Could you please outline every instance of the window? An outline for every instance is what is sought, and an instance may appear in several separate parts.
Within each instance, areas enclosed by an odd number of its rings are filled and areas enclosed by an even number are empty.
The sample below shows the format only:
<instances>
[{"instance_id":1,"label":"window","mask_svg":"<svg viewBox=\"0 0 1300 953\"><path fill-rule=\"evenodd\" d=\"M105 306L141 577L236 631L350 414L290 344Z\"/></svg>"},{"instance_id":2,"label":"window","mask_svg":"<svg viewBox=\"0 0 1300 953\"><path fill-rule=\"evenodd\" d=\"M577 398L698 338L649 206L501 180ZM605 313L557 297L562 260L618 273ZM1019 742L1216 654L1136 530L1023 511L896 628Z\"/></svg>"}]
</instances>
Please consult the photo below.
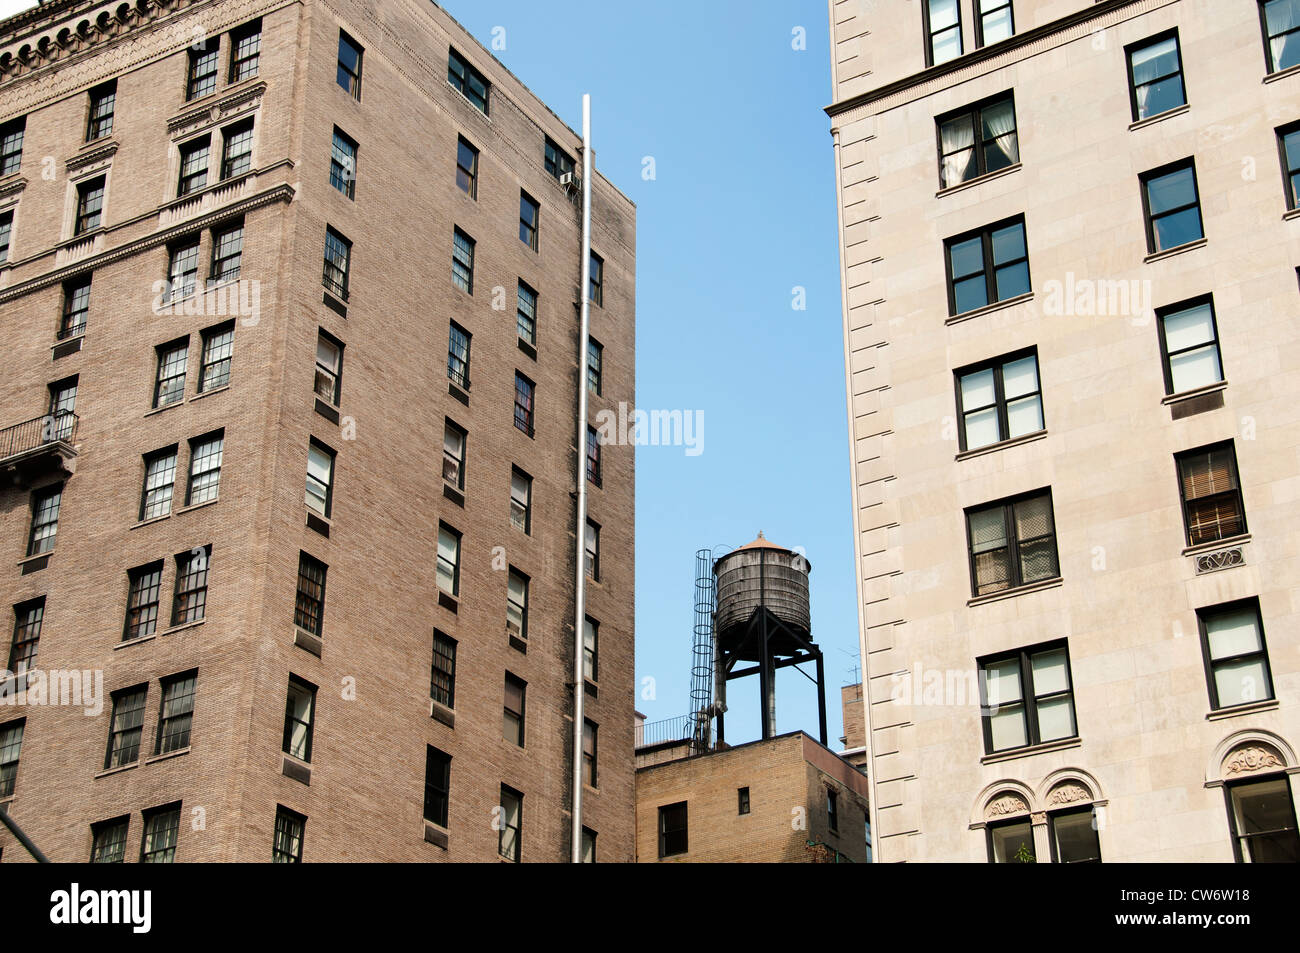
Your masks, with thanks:
<instances>
[{"instance_id":1,"label":"window","mask_svg":"<svg viewBox=\"0 0 1300 953\"><path fill-rule=\"evenodd\" d=\"M13 218L13 212L0 213L0 263L8 260L11 241Z\"/></svg>"},{"instance_id":2,"label":"window","mask_svg":"<svg viewBox=\"0 0 1300 953\"><path fill-rule=\"evenodd\" d=\"M196 191L206 186L210 151L210 136L205 136L180 147L180 175L177 192L178 198Z\"/></svg>"},{"instance_id":3,"label":"window","mask_svg":"<svg viewBox=\"0 0 1300 953\"><path fill-rule=\"evenodd\" d=\"M53 550L56 538L63 485L57 484L33 492L31 502L32 514L27 551L27 556L35 556Z\"/></svg>"},{"instance_id":4,"label":"window","mask_svg":"<svg viewBox=\"0 0 1300 953\"><path fill-rule=\"evenodd\" d=\"M457 227L454 232L452 271L453 283L466 292L472 294L473 290L473 269L474 263L475 241Z\"/></svg>"},{"instance_id":5,"label":"window","mask_svg":"<svg viewBox=\"0 0 1300 953\"><path fill-rule=\"evenodd\" d=\"M458 138L456 182L459 187L472 198L477 198L477 187L479 152L462 137Z\"/></svg>"},{"instance_id":6,"label":"window","mask_svg":"<svg viewBox=\"0 0 1300 953\"><path fill-rule=\"evenodd\" d=\"M585 678L594 682L598 681L599 667L598 639L599 629L599 623L587 615L584 619L583 642L583 673Z\"/></svg>"},{"instance_id":7,"label":"window","mask_svg":"<svg viewBox=\"0 0 1300 953\"><path fill-rule=\"evenodd\" d=\"M589 719L584 719L583 734L582 769L584 784L594 788L598 786L597 759L598 725Z\"/></svg>"},{"instance_id":8,"label":"window","mask_svg":"<svg viewBox=\"0 0 1300 953\"><path fill-rule=\"evenodd\" d=\"M1132 113L1134 121L1143 120L1186 104L1179 42L1176 30L1153 39L1145 40L1126 48Z\"/></svg>"},{"instance_id":9,"label":"window","mask_svg":"<svg viewBox=\"0 0 1300 953\"><path fill-rule=\"evenodd\" d=\"M500 805L501 809L499 839L499 855L512 862L521 862L522 804L523 795L503 784L501 790Z\"/></svg>"},{"instance_id":10,"label":"window","mask_svg":"<svg viewBox=\"0 0 1300 953\"><path fill-rule=\"evenodd\" d=\"M438 588L450 596L459 595L459 581L461 534L445 524L440 523L439 528L436 574L436 583Z\"/></svg>"},{"instance_id":11,"label":"window","mask_svg":"<svg viewBox=\"0 0 1300 953\"><path fill-rule=\"evenodd\" d=\"M140 521L152 519L170 514L172 505L177 459L177 447L173 446L144 456L145 473L141 502Z\"/></svg>"},{"instance_id":12,"label":"window","mask_svg":"<svg viewBox=\"0 0 1300 953\"><path fill-rule=\"evenodd\" d=\"M257 19L231 32L232 49L229 82L234 83L255 77L258 73L261 38L261 20Z\"/></svg>"},{"instance_id":13,"label":"window","mask_svg":"<svg viewBox=\"0 0 1300 953\"><path fill-rule=\"evenodd\" d=\"M324 606L327 566L304 552L300 552L300 558L295 609L295 625L312 634L319 636L323 634L323 610Z\"/></svg>"},{"instance_id":14,"label":"window","mask_svg":"<svg viewBox=\"0 0 1300 953\"><path fill-rule=\"evenodd\" d=\"M325 244L323 281L325 287L337 296L346 300L348 294L351 242L332 228L327 227L327 232Z\"/></svg>"},{"instance_id":15,"label":"window","mask_svg":"<svg viewBox=\"0 0 1300 953\"><path fill-rule=\"evenodd\" d=\"M970 555L973 596L978 596L1013 588L1041 580L1055 578L1059 572L1050 489L968 510L966 514Z\"/></svg>"},{"instance_id":16,"label":"window","mask_svg":"<svg viewBox=\"0 0 1300 953\"><path fill-rule=\"evenodd\" d=\"M1223 376L1217 333L1217 324L1211 297L1207 297L1158 310L1157 314L1166 393L1171 395L1222 382Z\"/></svg>"},{"instance_id":17,"label":"window","mask_svg":"<svg viewBox=\"0 0 1300 953\"><path fill-rule=\"evenodd\" d=\"M109 741L105 765L106 770L134 763L139 757L147 691L147 685L140 685L111 694L112 710Z\"/></svg>"},{"instance_id":18,"label":"window","mask_svg":"<svg viewBox=\"0 0 1300 953\"><path fill-rule=\"evenodd\" d=\"M125 847L129 825L129 815L92 825L92 844L91 863L124 863Z\"/></svg>"},{"instance_id":19,"label":"window","mask_svg":"<svg viewBox=\"0 0 1300 953\"><path fill-rule=\"evenodd\" d=\"M214 233L211 272L211 282L218 283L232 281L239 278L241 270L243 224Z\"/></svg>"},{"instance_id":20,"label":"window","mask_svg":"<svg viewBox=\"0 0 1300 953\"><path fill-rule=\"evenodd\" d=\"M603 259L593 252L590 257L590 276L588 294L589 300L597 306L603 306Z\"/></svg>"},{"instance_id":21,"label":"window","mask_svg":"<svg viewBox=\"0 0 1300 953\"><path fill-rule=\"evenodd\" d=\"M219 431L212 434L190 440L190 458L191 462L186 502L187 507L218 499L224 442L224 431Z\"/></svg>"},{"instance_id":22,"label":"window","mask_svg":"<svg viewBox=\"0 0 1300 953\"><path fill-rule=\"evenodd\" d=\"M1285 774L1256 780L1245 781L1227 785L1230 825L1232 829L1234 852L1238 863L1294 863L1300 860L1300 837L1288 779Z\"/></svg>"},{"instance_id":23,"label":"window","mask_svg":"<svg viewBox=\"0 0 1300 953\"><path fill-rule=\"evenodd\" d=\"M1149 252L1154 253L1163 251L1202 239L1204 235L1193 161L1189 160L1146 173L1141 178Z\"/></svg>"},{"instance_id":24,"label":"window","mask_svg":"<svg viewBox=\"0 0 1300 953\"><path fill-rule=\"evenodd\" d=\"M516 467L512 467L511 482L510 517L512 525L521 530L526 534L530 533L532 478L523 471Z\"/></svg>"},{"instance_id":25,"label":"window","mask_svg":"<svg viewBox=\"0 0 1300 953\"><path fill-rule=\"evenodd\" d=\"M548 136L545 140L544 153L544 167L546 172L554 177L558 181L564 174L573 174L575 170L575 164L574 159L552 140Z\"/></svg>"},{"instance_id":26,"label":"window","mask_svg":"<svg viewBox=\"0 0 1300 953\"><path fill-rule=\"evenodd\" d=\"M585 539L584 566L587 577L595 581L599 581L599 540L600 526L588 518L586 528Z\"/></svg>"},{"instance_id":27,"label":"window","mask_svg":"<svg viewBox=\"0 0 1300 953\"><path fill-rule=\"evenodd\" d=\"M305 502L308 508L327 518L332 514L332 489L336 456L333 450L313 439L309 442Z\"/></svg>"},{"instance_id":28,"label":"window","mask_svg":"<svg viewBox=\"0 0 1300 953\"><path fill-rule=\"evenodd\" d=\"M584 826L581 833L581 863L596 863L596 847L597 833Z\"/></svg>"},{"instance_id":29,"label":"window","mask_svg":"<svg viewBox=\"0 0 1300 953\"><path fill-rule=\"evenodd\" d=\"M158 408L168 406L183 400L186 378L189 340L186 338L157 348L157 370L153 401L153 407Z\"/></svg>"},{"instance_id":30,"label":"window","mask_svg":"<svg viewBox=\"0 0 1300 953\"><path fill-rule=\"evenodd\" d=\"M521 192L520 199L520 213L519 236L521 241L532 250L537 251L539 244L538 234L539 226L540 207L538 203L525 193Z\"/></svg>"},{"instance_id":31,"label":"window","mask_svg":"<svg viewBox=\"0 0 1300 953\"><path fill-rule=\"evenodd\" d=\"M439 630L434 630L430 693L432 699L450 709L455 708L455 678L457 642Z\"/></svg>"},{"instance_id":32,"label":"window","mask_svg":"<svg viewBox=\"0 0 1300 953\"><path fill-rule=\"evenodd\" d=\"M226 127L223 131L223 154L221 172L221 179L225 180L244 175L252 169L251 157L253 144L253 121L249 120Z\"/></svg>"},{"instance_id":33,"label":"window","mask_svg":"<svg viewBox=\"0 0 1300 953\"><path fill-rule=\"evenodd\" d=\"M91 279L89 275L64 284L64 300L61 320L57 337L61 340L84 334L88 322L89 304L91 289Z\"/></svg>"},{"instance_id":34,"label":"window","mask_svg":"<svg viewBox=\"0 0 1300 953\"><path fill-rule=\"evenodd\" d=\"M20 171L23 144L25 133L25 116L0 126L0 175L8 175Z\"/></svg>"},{"instance_id":35,"label":"window","mask_svg":"<svg viewBox=\"0 0 1300 953\"><path fill-rule=\"evenodd\" d=\"M601 463L599 435L597 429L588 425L586 447L586 476L587 480L597 486L601 486Z\"/></svg>"},{"instance_id":36,"label":"window","mask_svg":"<svg viewBox=\"0 0 1300 953\"><path fill-rule=\"evenodd\" d=\"M1274 698L1274 692L1261 617L1257 598L1197 610L1197 616L1206 666L1211 708L1217 710Z\"/></svg>"},{"instance_id":37,"label":"window","mask_svg":"<svg viewBox=\"0 0 1300 953\"><path fill-rule=\"evenodd\" d=\"M455 488L463 490L465 483L466 431L447 419L444 431L443 479Z\"/></svg>"},{"instance_id":38,"label":"window","mask_svg":"<svg viewBox=\"0 0 1300 953\"><path fill-rule=\"evenodd\" d=\"M198 384L198 393L205 393L229 385L233 344L234 323L229 323L202 331L202 352L200 378Z\"/></svg>"},{"instance_id":39,"label":"window","mask_svg":"<svg viewBox=\"0 0 1300 953\"><path fill-rule=\"evenodd\" d=\"M42 597L14 606L14 628L7 670L16 674L20 674L34 667L37 656L46 597Z\"/></svg>"},{"instance_id":40,"label":"window","mask_svg":"<svg viewBox=\"0 0 1300 953\"><path fill-rule=\"evenodd\" d=\"M739 787L737 791L738 811L738 815L746 815L751 812L750 787Z\"/></svg>"},{"instance_id":41,"label":"window","mask_svg":"<svg viewBox=\"0 0 1300 953\"><path fill-rule=\"evenodd\" d=\"M106 178L101 176L81 183L77 187L77 208L74 226L74 235L80 235L97 228L101 227Z\"/></svg>"},{"instance_id":42,"label":"window","mask_svg":"<svg viewBox=\"0 0 1300 953\"><path fill-rule=\"evenodd\" d=\"M184 298L193 293L196 289L199 264L199 240L197 236L190 241L182 245L173 246L170 251L169 277L170 289L170 300L174 302Z\"/></svg>"},{"instance_id":43,"label":"window","mask_svg":"<svg viewBox=\"0 0 1300 953\"><path fill-rule=\"evenodd\" d=\"M193 100L210 94L216 91L219 54L219 39L213 38L197 47L191 47L189 51L188 75L186 91L186 101Z\"/></svg>"},{"instance_id":44,"label":"window","mask_svg":"<svg viewBox=\"0 0 1300 953\"><path fill-rule=\"evenodd\" d=\"M1053 863L1101 863L1101 856L1098 831L1098 822L1092 805L1073 810L1048 813L1049 837Z\"/></svg>"},{"instance_id":45,"label":"window","mask_svg":"<svg viewBox=\"0 0 1300 953\"><path fill-rule=\"evenodd\" d=\"M483 75L467 63L462 56L453 49L449 51L448 72L448 82L459 91L484 115L488 114L488 100L490 85Z\"/></svg>"},{"instance_id":46,"label":"window","mask_svg":"<svg viewBox=\"0 0 1300 953\"><path fill-rule=\"evenodd\" d=\"M311 759L314 716L317 687L291 674L287 689L282 751L298 760L309 763Z\"/></svg>"},{"instance_id":47,"label":"window","mask_svg":"<svg viewBox=\"0 0 1300 953\"><path fill-rule=\"evenodd\" d=\"M979 676L982 704L982 719L986 753L990 754L1076 736L1077 730L1073 701L1071 673L1066 642L1060 641L979 660Z\"/></svg>"},{"instance_id":48,"label":"window","mask_svg":"<svg viewBox=\"0 0 1300 953\"><path fill-rule=\"evenodd\" d=\"M838 831L838 793L827 789L827 819L828 829L833 832Z\"/></svg>"},{"instance_id":49,"label":"window","mask_svg":"<svg viewBox=\"0 0 1300 953\"><path fill-rule=\"evenodd\" d=\"M205 618L206 601L211 557L211 548L204 546L176 556L176 584L172 622L173 626L200 621Z\"/></svg>"},{"instance_id":50,"label":"window","mask_svg":"<svg viewBox=\"0 0 1300 953\"><path fill-rule=\"evenodd\" d=\"M1180 488L1188 546L1195 546L1241 535L1247 532L1243 502L1234 448L1231 441L1176 455Z\"/></svg>"},{"instance_id":51,"label":"window","mask_svg":"<svg viewBox=\"0 0 1300 953\"><path fill-rule=\"evenodd\" d=\"M273 863L301 863L306 817L281 806L277 806L273 845Z\"/></svg>"},{"instance_id":52,"label":"window","mask_svg":"<svg viewBox=\"0 0 1300 953\"><path fill-rule=\"evenodd\" d=\"M974 178L1006 168L1020 161L1014 102L1012 94L1006 94L944 116L938 119L941 188L949 188Z\"/></svg>"},{"instance_id":53,"label":"window","mask_svg":"<svg viewBox=\"0 0 1300 953\"><path fill-rule=\"evenodd\" d=\"M588 351L587 380L589 392L597 396L601 395L602 378L603 346L593 339L588 338Z\"/></svg>"},{"instance_id":54,"label":"window","mask_svg":"<svg viewBox=\"0 0 1300 953\"><path fill-rule=\"evenodd\" d=\"M329 177L330 184L349 199L354 199L357 168L358 147L356 142L335 127L333 131Z\"/></svg>"},{"instance_id":55,"label":"window","mask_svg":"<svg viewBox=\"0 0 1300 953\"><path fill-rule=\"evenodd\" d=\"M451 322L449 336L448 367L448 376L451 381L464 389L468 389L470 385L469 371L470 365L470 350L471 334L454 322Z\"/></svg>"},{"instance_id":56,"label":"window","mask_svg":"<svg viewBox=\"0 0 1300 953\"><path fill-rule=\"evenodd\" d=\"M75 407L78 383L78 378L74 376L50 385L50 402L49 415L53 418L54 434L55 439L62 440L70 439L76 422Z\"/></svg>"},{"instance_id":57,"label":"window","mask_svg":"<svg viewBox=\"0 0 1300 953\"><path fill-rule=\"evenodd\" d=\"M933 66L946 62L962 54L963 50L959 0L923 0L924 27L927 38L926 52L926 66Z\"/></svg>"},{"instance_id":58,"label":"window","mask_svg":"<svg viewBox=\"0 0 1300 953\"><path fill-rule=\"evenodd\" d=\"M340 31L338 49L337 80L338 85L355 99L361 100L361 87L363 48L344 32Z\"/></svg>"},{"instance_id":59,"label":"window","mask_svg":"<svg viewBox=\"0 0 1300 953\"><path fill-rule=\"evenodd\" d=\"M519 339L536 347L537 293L520 280L517 291L517 331Z\"/></svg>"},{"instance_id":60,"label":"window","mask_svg":"<svg viewBox=\"0 0 1300 953\"><path fill-rule=\"evenodd\" d=\"M521 639L528 639L528 610L529 578L511 566L508 573L507 602L507 633Z\"/></svg>"},{"instance_id":61,"label":"window","mask_svg":"<svg viewBox=\"0 0 1300 953\"><path fill-rule=\"evenodd\" d=\"M449 781L451 762L451 756L431 746L426 747L426 771L423 819L444 828L448 827L449 813Z\"/></svg>"},{"instance_id":62,"label":"window","mask_svg":"<svg viewBox=\"0 0 1300 953\"><path fill-rule=\"evenodd\" d=\"M0 725L0 799L9 797L13 795L20 756L25 723L25 718Z\"/></svg>"},{"instance_id":63,"label":"window","mask_svg":"<svg viewBox=\"0 0 1300 953\"><path fill-rule=\"evenodd\" d=\"M959 445L963 452L1044 430L1041 391L1035 350L957 371L957 407L962 426L959 431Z\"/></svg>"},{"instance_id":64,"label":"window","mask_svg":"<svg viewBox=\"0 0 1300 953\"><path fill-rule=\"evenodd\" d=\"M532 438L534 434L534 408L535 386L531 380L517 372L515 382L514 420L516 428L522 431Z\"/></svg>"},{"instance_id":65,"label":"window","mask_svg":"<svg viewBox=\"0 0 1300 953\"><path fill-rule=\"evenodd\" d=\"M1300 63L1300 3L1295 0L1264 0L1260 6L1268 68L1269 73L1279 72Z\"/></svg>"},{"instance_id":66,"label":"window","mask_svg":"<svg viewBox=\"0 0 1300 953\"><path fill-rule=\"evenodd\" d=\"M1290 211L1300 207L1300 123L1278 130L1279 145L1285 182L1284 182L1287 207Z\"/></svg>"},{"instance_id":67,"label":"window","mask_svg":"<svg viewBox=\"0 0 1300 953\"><path fill-rule=\"evenodd\" d=\"M658 854L660 858L684 854L688 851L687 810L687 801L659 807L658 811L659 845Z\"/></svg>"},{"instance_id":68,"label":"window","mask_svg":"<svg viewBox=\"0 0 1300 953\"><path fill-rule=\"evenodd\" d=\"M976 47L982 47L1007 39L1014 34L1013 12L1011 0L975 0L976 22Z\"/></svg>"},{"instance_id":69,"label":"window","mask_svg":"<svg viewBox=\"0 0 1300 953\"><path fill-rule=\"evenodd\" d=\"M873 841L870 814L864 812L865 859L867 863L873 863Z\"/></svg>"},{"instance_id":70,"label":"window","mask_svg":"<svg viewBox=\"0 0 1300 953\"><path fill-rule=\"evenodd\" d=\"M341 371L343 344L321 329L318 334L314 388L315 394L336 407L341 401Z\"/></svg>"},{"instance_id":71,"label":"window","mask_svg":"<svg viewBox=\"0 0 1300 953\"><path fill-rule=\"evenodd\" d=\"M503 739L523 748L525 741L525 714L526 682L507 672L505 676L504 684Z\"/></svg>"},{"instance_id":72,"label":"window","mask_svg":"<svg viewBox=\"0 0 1300 953\"><path fill-rule=\"evenodd\" d=\"M131 570L128 574L128 602L123 641L150 636L156 630L160 601L160 586L163 563L160 561Z\"/></svg>"},{"instance_id":73,"label":"window","mask_svg":"<svg viewBox=\"0 0 1300 953\"><path fill-rule=\"evenodd\" d=\"M155 756L189 747L196 689L197 672L190 672L162 680L162 698L155 750Z\"/></svg>"},{"instance_id":74,"label":"window","mask_svg":"<svg viewBox=\"0 0 1300 953\"><path fill-rule=\"evenodd\" d=\"M986 829L989 857L989 862L997 864L1014 863L1035 863L1033 830L1029 817L1025 817L1003 822L987 825Z\"/></svg>"},{"instance_id":75,"label":"window","mask_svg":"<svg viewBox=\"0 0 1300 953\"><path fill-rule=\"evenodd\" d=\"M153 809L143 813L144 831L141 847L140 863L174 863L180 826L180 816L181 804L177 804Z\"/></svg>"},{"instance_id":76,"label":"window","mask_svg":"<svg viewBox=\"0 0 1300 953\"><path fill-rule=\"evenodd\" d=\"M116 92L116 80L90 90L90 105L86 136L87 142L111 135L113 126Z\"/></svg>"},{"instance_id":77,"label":"window","mask_svg":"<svg viewBox=\"0 0 1300 953\"><path fill-rule=\"evenodd\" d=\"M951 315L957 315L1030 292L1031 288L1024 222L1023 217L999 223L947 240L946 249L949 307Z\"/></svg>"}]
</instances>

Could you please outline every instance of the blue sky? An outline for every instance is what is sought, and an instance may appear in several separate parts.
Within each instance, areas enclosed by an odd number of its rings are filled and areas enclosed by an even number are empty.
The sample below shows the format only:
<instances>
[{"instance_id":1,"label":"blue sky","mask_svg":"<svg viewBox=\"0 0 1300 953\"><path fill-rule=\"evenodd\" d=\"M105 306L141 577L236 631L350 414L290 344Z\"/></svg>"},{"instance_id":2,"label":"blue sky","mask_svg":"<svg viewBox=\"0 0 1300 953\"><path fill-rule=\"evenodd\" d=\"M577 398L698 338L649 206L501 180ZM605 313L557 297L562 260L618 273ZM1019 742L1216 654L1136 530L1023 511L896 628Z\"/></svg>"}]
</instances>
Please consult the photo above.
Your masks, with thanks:
<instances>
[{"instance_id":1,"label":"blue sky","mask_svg":"<svg viewBox=\"0 0 1300 953\"><path fill-rule=\"evenodd\" d=\"M495 54L575 130L581 127L581 95L591 93L597 165L638 207L637 405L643 408L703 411L703 454L687 457L682 447L641 447L637 455L636 599L637 677L654 679L654 698L638 696L637 707L653 721L688 712L695 549L745 544L760 530L782 546L802 548L811 563L813 633L827 657L829 742L836 747L841 729L838 687L853 680L858 660L832 150L823 106L829 101L827 4L822 0L665 0L652 4L569 0L540 4L532 0L445 0L444 7L488 47L504 27L505 48ZM816 730L816 703L811 684L788 669L778 677L778 730ZM735 744L758 736L757 679L732 682L728 740ZM0 0L0 17L33 5L23 0ZM792 308L795 286L806 289L806 310ZM641 178L645 156L655 159L655 180ZM792 48L800 27L806 49Z\"/></svg>"},{"instance_id":2,"label":"blue sky","mask_svg":"<svg viewBox=\"0 0 1300 953\"><path fill-rule=\"evenodd\" d=\"M760 529L781 545L804 548L811 563L813 633L827 657L829 741L837 747L840 730L839 686L853 680L857 644L833 162L828 120L821 108L829 101L827 6L824 0L636 3L445 0L444 7L490 48L495 27L504 27L505 48L495 54L565 121L581 130L581 94L591 92L597 167L638 204L637 406L704 411L703 454L688 457L680 447L640 447L637 452L636 602L637 676L654 678L655 699L638 698L637 707L652 721L688 712L695 549L748 543ZM811 683L787 669L778 679L778 729L816 731L816 702ZM728 741L735 743L758 737L757 678L731 683ZM806 311L792 308L794 286L806 289ZM656 179L642 180L643 157L654 157ZM794 50L795 28L802 27L807 49Z\"/></svg>"}]
</instances>

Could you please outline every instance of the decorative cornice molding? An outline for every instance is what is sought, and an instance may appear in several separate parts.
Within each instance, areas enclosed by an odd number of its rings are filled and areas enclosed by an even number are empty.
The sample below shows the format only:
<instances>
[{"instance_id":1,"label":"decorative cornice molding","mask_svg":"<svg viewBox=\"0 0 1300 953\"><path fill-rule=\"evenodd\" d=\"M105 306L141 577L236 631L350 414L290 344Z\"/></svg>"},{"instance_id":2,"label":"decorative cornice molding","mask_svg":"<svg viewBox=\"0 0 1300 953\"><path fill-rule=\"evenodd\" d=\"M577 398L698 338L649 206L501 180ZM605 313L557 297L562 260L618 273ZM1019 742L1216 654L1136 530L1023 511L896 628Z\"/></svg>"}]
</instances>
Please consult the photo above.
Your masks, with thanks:
<instances>
[{"instance_id":1,"label":"decorative cornice molding","mask_svg":"<svg viewBox=\"0 0 1300 953\"><path fill-rule=\"evenodd\" d=\"M71 277L121 260L143 251L167 244L177 238L189 233L202 230L261 207L278 202L291 203L296 192L291 185L281 184L251 197L169 228L163 229L136 240L81 260L72 265L54 270L43 275L0 290L0 304L59 283Z\"/></svg>"},{"instance_id":2,"label":"decorative cornice molding","mask_svg":"<svg viewBox=\"0 0 1300 953\"><path fill-rule=\"evenodd\" d=\"M239 89L206 105L190 109L169 119L167 123L169 137L174 135L206 124L219 122L222 118L235 112L246 103L260 101L267 88L266 82L259 81L245 88Z\"/></svg>"},{"instance_id":3,"label":"decorative cornice molding","mask_svg":"<svg viewBox=\"0 0 1300 953\"><path fill-rule=\"evenodd\" d=\"M23 191L28 181L25 177L17 176L8 181L0 180L0 201L4 200Z\"/></svg>"},{"instance_id":4,"label":"decorative cornice molding","mask_svg":"<svg viewBox=\"0 0 1300 953\"><path fill-rule=\"evenodd\" d=\"M70 175L86 168L108 160L118 151L119 145L116 141L111 141L68 159L65 164L66 172Z\"/></svg>"},{"instance_id":5,"label":"decorative cornice molding","mask_svg":"<svg viewBox=\"0 0 1300 953\"><path fill-rule=\"evenodd\" d=\"M1222 774L1227 777L1254 772L1271 768L1284 768L1285 764L1277 750L1264 744L1249 744L1233 750L1225 760Z\"/></svg>"}]
</instances>

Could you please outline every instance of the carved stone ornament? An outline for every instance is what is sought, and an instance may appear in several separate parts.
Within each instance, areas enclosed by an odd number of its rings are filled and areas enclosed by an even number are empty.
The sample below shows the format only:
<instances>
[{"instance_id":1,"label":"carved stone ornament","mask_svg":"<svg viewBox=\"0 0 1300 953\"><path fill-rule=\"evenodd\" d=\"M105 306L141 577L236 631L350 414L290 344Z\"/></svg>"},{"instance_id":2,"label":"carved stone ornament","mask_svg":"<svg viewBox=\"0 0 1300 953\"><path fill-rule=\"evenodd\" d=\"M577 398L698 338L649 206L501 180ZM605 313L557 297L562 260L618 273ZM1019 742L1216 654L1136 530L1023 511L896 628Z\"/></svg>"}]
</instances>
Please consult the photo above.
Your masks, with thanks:
<instances>
[{"instance_id":1,"label":"carved stone ornament","mask_svg":"<svg viewBox=\"0 0 1300 953\"><path fill-rule=\"evenodd\" d=\"M1224 761L1224 776L1231 776L1273 768L1285 767L1284 763L1275 749L1262 744L1249 744L1233 750Z\"/></svg>"},{"instance_id":2,"label":"carved stone ornament","mask_svg":"<svg viewBox=\"0 0 1300 953\"><path fill-rule=\"evenodd\" d=\"M1080 784L1071 782L1058 785L1050 793L1048 799L1048 805L1053 806L1069 804L1080 801L1091 800L1091 793Z\"/></svg>"},{"instance_id":3,"label":"carved stone ornament","mask_svg":"<svg viewBox=\"0 0 1300 953\"><path fill-rule=\"evenodd\" d=\"M1029 808L1024 799L1018 795L1012 794L1005 794L990 802L986 809L986 818L990 818L1027 812Z\"/></svg>"}]
</instances>

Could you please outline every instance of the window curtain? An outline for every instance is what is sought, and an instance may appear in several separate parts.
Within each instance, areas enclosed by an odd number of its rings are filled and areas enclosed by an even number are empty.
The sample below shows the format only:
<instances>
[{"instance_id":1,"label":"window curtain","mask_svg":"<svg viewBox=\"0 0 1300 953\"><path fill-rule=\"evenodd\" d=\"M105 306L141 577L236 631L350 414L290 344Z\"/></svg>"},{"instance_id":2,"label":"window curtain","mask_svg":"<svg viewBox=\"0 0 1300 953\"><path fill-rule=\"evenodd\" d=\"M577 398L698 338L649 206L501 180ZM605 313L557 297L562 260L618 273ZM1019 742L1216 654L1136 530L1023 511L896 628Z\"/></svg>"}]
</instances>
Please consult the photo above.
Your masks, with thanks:
<instances>
[{"instance_id":1,"label":"window curtain","mask_svg":"<svg viewBox=\"0 0 1300 953\"><path fill-rule=\"evenodd\" d=\"M1014 110L1012 103L1008 101L982 110L982 120L995 145L1006 157L1008 165L1017 163L1019 159Z\"/></svg>"},{"instance_id":2,"label":"window curtain","mask_svg":"<svg viewBox=\"0 0 1300 953\"><path fill-rule=\"evenodd\" d=\"M974 141L974 131L969 119L964 118L941 126L941 144L944 155L943 162L943 184L946 188L964 181L971 160Z\"/></svg>"},{"instance_id":3,"label":"window curtain","mask_svg":"<svg viewBox=\"0 0 1300 953\"><path fill-rule=\"evenodd\" d=\"M1270 41L1271 51L1275 70L1279 70L1291 64L1284 53L1294 38L1285 34L1300 25L1300 3L1295 0L1276 0L1266 6L1266 21L1269 35L1273 37Z\"/></svg>"}]
</instances>

